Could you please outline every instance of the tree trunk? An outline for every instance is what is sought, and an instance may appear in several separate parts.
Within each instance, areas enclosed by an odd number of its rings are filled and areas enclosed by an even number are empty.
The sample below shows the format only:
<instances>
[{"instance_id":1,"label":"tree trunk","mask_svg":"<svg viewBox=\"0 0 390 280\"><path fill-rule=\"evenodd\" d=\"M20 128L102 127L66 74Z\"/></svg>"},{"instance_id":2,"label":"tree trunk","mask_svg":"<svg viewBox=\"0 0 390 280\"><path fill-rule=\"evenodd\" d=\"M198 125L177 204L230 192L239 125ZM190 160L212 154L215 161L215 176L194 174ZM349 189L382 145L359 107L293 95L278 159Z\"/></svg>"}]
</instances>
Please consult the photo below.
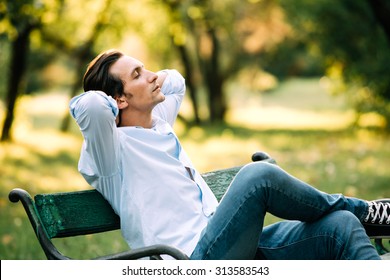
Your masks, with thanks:
<instances>
[{"instance_id":1,"label":"tree trunk","mask_svg":"<svg viewBox=\"0 0 390 280\"><path fill-rule=\"evenodd\" d=\"M186 84L189 90L191 102L193 107L195 123L200 124L199 110L198 105L197 98L197 87L195 86L193 77L191 74L194 70L192 65L187 51L185 47L183 46L177 46L181 57L181 59L185 69Z\"/></svg>"},{"instance_id":2,"label":"tree trunk","mask_svg":"<svg viewBox=\"0 0 390 280\"><path fill-rule=\"evenodd\" d=\"M368 2L372 9L376 18L379 23L383 28L386 34L386 36L389 42L390 42L390 16L389 18L390 10L390 2L387 0L368 0Z\"/></svg>"},{"instance_id":3,"label":"tree trunk","mask_svg":"<svg viewBox=\"0 0 390 280\"><path fill-rule=\"evenodd\" d=\"M222 83L221 78L220 80L217 74L215 75L210 75L206 78L208 78L207 85L209 93L208 95L209 99L210 120L212 123L223 122L225 118L226 108L226 101L224 95Z\"/></svg>"},{"instance_id":4,"label":"tree trunk","mask_svg":"<svg viewBox=\"0 0 390 280\"><path fill-rule=\"evenodd\" d=\"M210 28L208 33L211 38L212 45L212 49L211 56L208 62L205 63L205 72L206 76L204 77L206 82L208 93L209 104L210 120L212 122L223 122L225 117L227 106L223 90L223 83L224 79L221 73L219 62L219 44L218 39L216 35L215 29Z\"/></svg>"},{"instance_id":5,"label":"tree trunk","mask_svg":"<svg viewBox=\"0 0 390 280\"><path fill-rule=\"evenodd\" d=\"M18 37L12 43L12 47L10 67L10 74L9 83L7 88L6 103L6 117L3 124L2 132L1 141L12 141L12 127L14 119L14 113L16 101L19 95L23 78L25 72L26 64L29 48L29 38L30 34L33 29L33 26L28 26L20 32Z\"/></svg>"}]
</instances>

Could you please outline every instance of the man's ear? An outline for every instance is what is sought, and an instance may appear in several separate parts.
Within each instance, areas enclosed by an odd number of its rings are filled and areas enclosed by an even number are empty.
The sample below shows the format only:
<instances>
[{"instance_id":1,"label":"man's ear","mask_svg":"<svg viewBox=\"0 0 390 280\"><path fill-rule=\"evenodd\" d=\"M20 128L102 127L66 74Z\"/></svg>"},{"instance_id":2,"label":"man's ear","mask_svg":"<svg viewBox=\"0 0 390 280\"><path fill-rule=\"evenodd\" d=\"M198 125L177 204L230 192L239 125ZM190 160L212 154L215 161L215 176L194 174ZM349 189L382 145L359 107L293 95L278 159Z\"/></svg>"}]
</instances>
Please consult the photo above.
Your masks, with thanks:
<instances>
[{"instance_id":1,"label":"man's ear","mask_svg":"<svg viewBox=\"0 0 390 280\"><path fill-rule=\"evenodd\" d=\"M116 99L118 108L121 109L123 109L127 107L128 105L127 101L124 96L120 97L117 97Z\"/></svg>"}]
</instances>

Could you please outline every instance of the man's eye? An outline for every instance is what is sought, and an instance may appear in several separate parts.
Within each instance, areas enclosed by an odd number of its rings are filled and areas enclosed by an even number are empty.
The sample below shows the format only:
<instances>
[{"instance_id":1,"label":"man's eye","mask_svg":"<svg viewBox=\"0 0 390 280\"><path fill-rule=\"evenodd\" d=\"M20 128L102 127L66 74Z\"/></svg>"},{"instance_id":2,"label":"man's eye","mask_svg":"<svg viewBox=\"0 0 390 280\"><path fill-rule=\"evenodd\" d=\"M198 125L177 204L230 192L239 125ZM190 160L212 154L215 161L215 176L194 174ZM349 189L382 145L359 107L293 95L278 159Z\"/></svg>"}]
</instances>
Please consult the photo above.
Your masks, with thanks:
<instances>
[{"instance_id":1,"label":"man's eye","mask_svg":"<svg viewBox=\"0 0 390 280\"><path fill-rule=\"evenodd\" d=\"M137 70L134 74L134 79L138 79L140 76L140 74Z\"/></svg>"}]
</instances>

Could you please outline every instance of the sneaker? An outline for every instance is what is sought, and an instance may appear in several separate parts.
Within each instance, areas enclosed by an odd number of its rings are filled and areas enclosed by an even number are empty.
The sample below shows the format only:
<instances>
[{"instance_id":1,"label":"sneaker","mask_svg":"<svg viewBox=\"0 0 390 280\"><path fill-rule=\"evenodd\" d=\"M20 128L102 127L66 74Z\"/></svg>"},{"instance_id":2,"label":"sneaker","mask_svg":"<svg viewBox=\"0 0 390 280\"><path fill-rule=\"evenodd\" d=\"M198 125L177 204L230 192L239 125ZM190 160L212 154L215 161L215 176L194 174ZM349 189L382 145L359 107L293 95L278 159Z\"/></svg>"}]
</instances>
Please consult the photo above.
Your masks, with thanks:
<instances>
[{"instance_id":1,"label":"sneaker","mask_svg":"<svg viewBox=\"0 0 390 280\"><path fill-rule=\"evenodd\" d=\"M377 200L368 202L369 208L368 214L363 221L363 226L365 227L367 234L371 237L390 237L390 199L381 199Z\"/></svg>"}]
</instances>

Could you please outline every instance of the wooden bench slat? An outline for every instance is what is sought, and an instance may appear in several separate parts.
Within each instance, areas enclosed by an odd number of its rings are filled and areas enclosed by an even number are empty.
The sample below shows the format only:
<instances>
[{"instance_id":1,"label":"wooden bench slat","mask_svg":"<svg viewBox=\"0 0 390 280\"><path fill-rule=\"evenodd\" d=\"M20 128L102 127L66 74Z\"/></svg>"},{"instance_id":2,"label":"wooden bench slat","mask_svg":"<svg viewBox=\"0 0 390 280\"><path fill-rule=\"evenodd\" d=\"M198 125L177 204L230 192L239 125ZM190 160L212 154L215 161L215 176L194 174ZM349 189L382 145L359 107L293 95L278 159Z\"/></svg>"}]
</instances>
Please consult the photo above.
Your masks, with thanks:
<instances>
[{"instance_id":1,"label":"wooden bench slat","mask_svg":"<svg viewBox=\"0 0 390 280\"><path fill-rule=\"evenodd\" d=\"M50 238L74 236L120 229L120 220L106 200L95 190L81 191L64 193L42 194L36 195L34 198L38 212Z\"/></svg>"},{"instance_id":2,"label":"wooden bench slat","mask_svg":"<svg viewBox=\"0 0 390 280\"><path fill-rule=\"evenodd\" d=\"M202 176L213 192L218 200L220 200L226 191L234 177L238 172L241 168L241 166L237 167L232 168L219 170L202 174Z\"/></svg>"}]
</instances>

